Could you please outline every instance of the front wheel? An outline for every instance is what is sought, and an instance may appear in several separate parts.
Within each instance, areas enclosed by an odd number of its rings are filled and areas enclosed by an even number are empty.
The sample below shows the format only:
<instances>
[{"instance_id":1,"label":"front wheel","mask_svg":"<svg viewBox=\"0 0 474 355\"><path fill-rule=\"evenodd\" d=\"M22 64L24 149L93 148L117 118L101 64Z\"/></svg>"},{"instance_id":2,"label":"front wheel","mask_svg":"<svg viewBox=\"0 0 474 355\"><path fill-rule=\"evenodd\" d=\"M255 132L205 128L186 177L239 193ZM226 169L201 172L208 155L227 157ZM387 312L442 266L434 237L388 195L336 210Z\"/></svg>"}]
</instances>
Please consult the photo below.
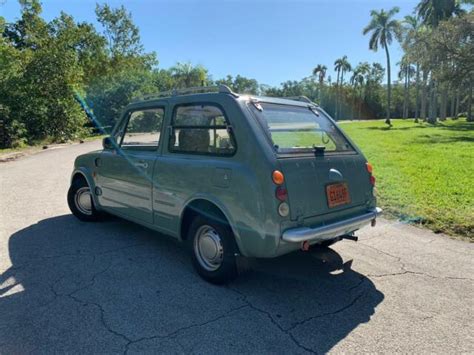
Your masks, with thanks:
<instances>
[{"instance_id":1,"label":"front wheel","mask_svg":"<svg viewBox=\"0 0 474 355\"><path fill-rule=\"evenodd\" d=\"M75 216L82 221L90 222L99 220L99 212L95 209L90 189L86 181L82 179L75 179L71 185L69 189L67 199L69 207L74 216Z\"/></svg>"},{"instance_id":2,"label":"front wheel","mask_svg":"<svg viewBox=\"0 0 474 355\"><path fill-rule=\"evenodd\" d=\"M215 219L196 216L190 227L188 236L193 264L198 274L207 281L216 284L222 284L235 279L238 273L237 268L236 253L237 249L232 231L229 226L219 222Z\"/></svg>"}]
</instances>

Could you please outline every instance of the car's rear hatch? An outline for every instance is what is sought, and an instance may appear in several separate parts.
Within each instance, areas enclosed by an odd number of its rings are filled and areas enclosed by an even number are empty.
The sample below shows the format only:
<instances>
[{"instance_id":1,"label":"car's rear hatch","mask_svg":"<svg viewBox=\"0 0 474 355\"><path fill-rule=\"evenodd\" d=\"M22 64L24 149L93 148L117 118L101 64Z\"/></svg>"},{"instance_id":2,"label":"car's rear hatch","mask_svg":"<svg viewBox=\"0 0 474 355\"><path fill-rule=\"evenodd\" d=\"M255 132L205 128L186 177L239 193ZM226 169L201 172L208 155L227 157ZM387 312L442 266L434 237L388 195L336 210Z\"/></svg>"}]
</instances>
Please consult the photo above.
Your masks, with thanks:
<instances>
[{"instance_id":1,"label":"car's rear hatch","mask_svg":"<svg viewBox=\"0 0 474 355\"><path fill-rule=\"evenodd\" d=\"M252 100L254 113L274 150L282 172L285 178L285 184L288 194L291 219L314 219L312 217L329 214L326 219L333 220L338 218L338 212L346 211L340 215L348 215L348 210L353 209L355 213L373 199L372 186L365 158L354 146L325 111L310 102L306 104L296 103L287 100L274 102L262 100L257 102Z\"/></svg>"},{"instance_id":2,"label":"car's rear hatch","mask_svg":"<svg viewBox=\"0 0 474 355\"><path fill-rule=\"evenodd\" d=\"M289 198L291 219L304 219L316 216L333 213L365 205L370 199L372 195L372 187L370 183L365 158L359 154L343 155L284 158L278 160L285 178ZM337 188L339 184L345 184L348 195L330 206L332 201L328 196L331 192L331 184Z\"/></svg>"}]
</instances>

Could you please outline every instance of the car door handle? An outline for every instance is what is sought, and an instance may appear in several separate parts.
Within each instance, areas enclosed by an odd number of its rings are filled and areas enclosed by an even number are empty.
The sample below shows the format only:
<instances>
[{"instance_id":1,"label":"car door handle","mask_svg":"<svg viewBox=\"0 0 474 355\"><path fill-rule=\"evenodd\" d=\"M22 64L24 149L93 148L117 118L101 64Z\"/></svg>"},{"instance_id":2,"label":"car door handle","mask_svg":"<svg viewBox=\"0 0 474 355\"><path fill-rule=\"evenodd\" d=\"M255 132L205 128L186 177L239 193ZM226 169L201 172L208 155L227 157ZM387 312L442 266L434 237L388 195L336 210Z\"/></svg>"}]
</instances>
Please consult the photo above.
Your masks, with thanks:
<instances>
[{"instance_id":1,"label":"car door handle","mask_svg":"<svg viewBox=\"0 0 474 355\"><path fill-rule=\"evenodd\" d=\"M135 167L144 168L144 169L148 168L148 163L144 162L135 162L134 165Z\"/></svg>"}]
</instances>

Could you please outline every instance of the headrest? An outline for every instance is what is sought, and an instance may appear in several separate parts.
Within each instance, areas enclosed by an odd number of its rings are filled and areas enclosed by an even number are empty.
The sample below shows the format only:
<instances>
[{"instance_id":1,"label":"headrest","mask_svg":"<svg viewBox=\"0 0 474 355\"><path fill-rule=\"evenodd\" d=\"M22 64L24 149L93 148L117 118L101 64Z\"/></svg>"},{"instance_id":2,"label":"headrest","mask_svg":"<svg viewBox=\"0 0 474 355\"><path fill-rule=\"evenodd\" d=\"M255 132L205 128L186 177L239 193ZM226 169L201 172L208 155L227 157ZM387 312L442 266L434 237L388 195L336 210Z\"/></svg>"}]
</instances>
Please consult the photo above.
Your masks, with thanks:
<instances>
[{"instance_id":1,"label":"headrest","mask_svg":"<svg viewBox=\"0 0 474 355\"><path fill-rule=\"evenodd\" d=\"M179 150L191 152L208 152L210 143L210 139L209 130L205 129L181 129L179 133Z\"/></svg>"}]
</instances>

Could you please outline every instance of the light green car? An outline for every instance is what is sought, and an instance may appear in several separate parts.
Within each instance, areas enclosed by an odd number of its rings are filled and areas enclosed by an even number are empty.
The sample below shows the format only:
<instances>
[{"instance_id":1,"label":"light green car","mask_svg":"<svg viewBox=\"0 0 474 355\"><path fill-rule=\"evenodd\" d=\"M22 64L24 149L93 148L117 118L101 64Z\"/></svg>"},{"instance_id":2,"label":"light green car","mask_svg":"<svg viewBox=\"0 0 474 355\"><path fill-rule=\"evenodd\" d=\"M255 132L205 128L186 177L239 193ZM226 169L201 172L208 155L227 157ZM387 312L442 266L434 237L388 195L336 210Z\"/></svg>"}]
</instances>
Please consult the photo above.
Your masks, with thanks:
<instances>
[{"instance_id":1,"label":"light green car","mask_svg":"<svg viewBox=\"0 0 474 355\"><path fill-rule=\"evenodd\" d=\"M73 214L82 221L96 221L105 212L127 219L178 239L188 244L196 271L205 279L214 283L223 283L238 275L238 259L244 257L270 258L300 249L307 250L317 245L328 245L343 238L354 239L354 231L369 223L373 225L380 210L376 206L372 168L358 148L337 126L325 111L305 97L287 98L256 97L236 94L225 86L210 88L198 88L171 92L144 98L127 106L111 135L103 140L103 149L76 157L67 202Z\"/></svg>"}]
</instances>

